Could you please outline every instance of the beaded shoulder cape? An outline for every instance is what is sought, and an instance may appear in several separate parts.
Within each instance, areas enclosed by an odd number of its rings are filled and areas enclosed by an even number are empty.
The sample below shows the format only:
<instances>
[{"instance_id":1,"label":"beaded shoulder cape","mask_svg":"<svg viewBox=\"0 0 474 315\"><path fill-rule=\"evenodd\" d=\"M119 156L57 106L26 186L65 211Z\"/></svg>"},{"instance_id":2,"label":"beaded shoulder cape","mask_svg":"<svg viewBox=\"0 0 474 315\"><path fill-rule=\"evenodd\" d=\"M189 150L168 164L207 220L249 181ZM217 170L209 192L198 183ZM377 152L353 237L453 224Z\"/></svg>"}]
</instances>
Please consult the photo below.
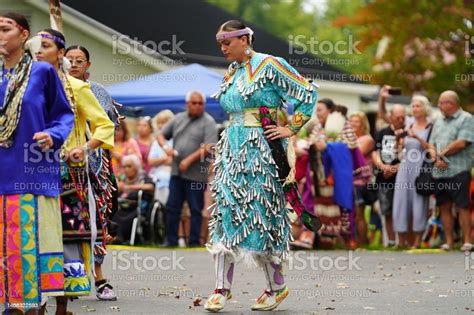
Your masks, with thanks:
<instances>
[{"instance_id":1,"label":"beaded shoulder cape","mask_svg":"<svg viewBox=\"0 0 474 315\"><path fill-rule=\"evenodd\" d=\"M14 69L13 74L8 83L2 107L0 109L0 147L8 148L12 146L13 142L13 137L19 121L21 113L22 103L23 97L27 87L31 71L33 60L29 52L25 52L20 61ZM2 74L3 72L3 66L2 68Z\"/></svg>"},{"instance_id":2,"label":"beaded shoulder cape","mask_svg":"<svg viewBox=\"0 0 474 315\"><path fill-rule=\"evenodd\" d=\"M251 94L258 89L263 88L267 81L277 85L287 92L288 95L293 97L302 102L309 103L313 103L313 94L311 93L317 86L312 82L306 80L303 76L294 73L287 69L276 57L268 55L260 63L254 70L250 62L245 65L240 65L234 61L229 67L220 86L220 90L212 96L217 99L228 89L228 87L236 81L237 87L244 99L247 100ZM235 74L238 68L244 66L246 67L247 76L240 76L235 79Z\"/></svg>"}]
</instances>

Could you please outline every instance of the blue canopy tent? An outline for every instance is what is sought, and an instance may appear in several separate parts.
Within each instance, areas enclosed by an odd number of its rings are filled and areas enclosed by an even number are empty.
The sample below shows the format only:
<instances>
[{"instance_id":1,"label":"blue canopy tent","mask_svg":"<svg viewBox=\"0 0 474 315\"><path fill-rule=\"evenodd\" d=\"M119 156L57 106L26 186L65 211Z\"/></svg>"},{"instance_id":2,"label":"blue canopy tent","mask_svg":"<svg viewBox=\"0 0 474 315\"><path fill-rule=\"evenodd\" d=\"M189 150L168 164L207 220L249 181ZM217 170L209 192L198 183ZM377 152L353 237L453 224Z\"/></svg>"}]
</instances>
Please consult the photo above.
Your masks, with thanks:
<instances>
[{"instance_id":1,"label":"blue canopy tent","mask_svg":"<svg viewBox=\"0 0 474 315\"><path fill-rule=\"evenodd\" d=\"M217 122L221 122L227 119L227 115L216 100L210 97L213 94L218 91L223 76L216 72L210 70L199 64L191 64L186 66L181 67L171 70L145 76L137 80L115 84L107 87L107 90L116 101L124 105L122 112L126 115L152 116L164 109L169 109L176 113L185 110L185 97L187 92L193 90L198 90L205 94L206 98L206 111L215 118Z\"/></svg>"}]
</instances>

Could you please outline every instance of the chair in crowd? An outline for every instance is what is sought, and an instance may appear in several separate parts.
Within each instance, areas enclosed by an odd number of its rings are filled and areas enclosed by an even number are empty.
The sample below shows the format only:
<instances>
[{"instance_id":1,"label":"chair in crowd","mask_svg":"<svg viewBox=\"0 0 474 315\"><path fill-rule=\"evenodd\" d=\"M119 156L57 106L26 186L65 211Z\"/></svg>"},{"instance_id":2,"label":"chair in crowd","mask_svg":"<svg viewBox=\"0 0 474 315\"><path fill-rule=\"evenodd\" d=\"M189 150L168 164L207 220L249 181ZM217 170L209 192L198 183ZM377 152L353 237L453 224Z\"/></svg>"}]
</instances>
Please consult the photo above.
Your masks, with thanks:
<instances>
[{"instance_id":1,"label":"chair in crowd","mask_svg":"<svg viewBox=\"0 0 474 315\"><path fill-rule=\"evenodd\" d=\"M119 210L114 217L114 221L119 224L119 237L122 242L127 242L133 246L138 243L141 244L152 244L159 245L163 243L165 230L165 208L163 204L156 200L148 201L143 198L143 191L139 190L137 199L118 198Z\"/></svg>"}]
</instances>

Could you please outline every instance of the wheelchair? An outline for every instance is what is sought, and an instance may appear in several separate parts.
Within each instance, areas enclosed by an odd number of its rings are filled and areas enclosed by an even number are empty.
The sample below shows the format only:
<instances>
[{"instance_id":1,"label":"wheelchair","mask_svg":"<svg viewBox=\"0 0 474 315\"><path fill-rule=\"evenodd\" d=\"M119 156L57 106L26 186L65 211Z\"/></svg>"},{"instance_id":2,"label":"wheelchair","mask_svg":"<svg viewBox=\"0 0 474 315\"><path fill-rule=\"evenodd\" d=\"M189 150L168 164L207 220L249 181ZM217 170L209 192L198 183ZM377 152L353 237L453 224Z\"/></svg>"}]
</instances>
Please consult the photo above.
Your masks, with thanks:
<instances>
[{"instance_id":1,"label":"wheelchair","mask_svg":"<svg viewBox=\"0 0 474 315\"><path fill-rule=\"evenodd\" d=\"M133 200L122 198L118 198L119 210L116 214L126 214L127 217L119 219L129 220L133 217L131 224L131 229L128 244L132 246L136 244L151 245L160 245L164 242L165 232L165 207L159 200L153 200L150 202L144 200L142 189L138 193L138 200ZM124 209L132 210L120 212ZM127 229L123 225L121 229ZM124 222L119 223L124 225Z\"/></svg>"}]
</instances>

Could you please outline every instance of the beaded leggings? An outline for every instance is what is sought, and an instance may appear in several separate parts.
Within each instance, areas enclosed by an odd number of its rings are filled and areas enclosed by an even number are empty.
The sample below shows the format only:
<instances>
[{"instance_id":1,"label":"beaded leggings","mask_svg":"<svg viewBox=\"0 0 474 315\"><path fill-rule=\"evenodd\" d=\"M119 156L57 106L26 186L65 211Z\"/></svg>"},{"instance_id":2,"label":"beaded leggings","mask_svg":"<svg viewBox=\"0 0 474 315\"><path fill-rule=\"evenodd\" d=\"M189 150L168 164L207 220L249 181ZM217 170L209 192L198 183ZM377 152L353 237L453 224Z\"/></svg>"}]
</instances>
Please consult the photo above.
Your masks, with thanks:
<instances>
[{"instance_id":1,"label":"beaded leggings","mask_svg":"<svg viewBox=\"0 0 474 315\"><path fill-rule=\"evenodd\" d=\"M220 253L213 256L215 260L216 284L216 289L222 289L230 291L232 284L234 272L234 268L235 262L233 256L228 254ZM263 270L266 278L267 284L267 289L272 292L278 291L284 288L285 284L283 273L283 269L282 265L270 262L263 263Z\"/></svg>"}]
</instances>

